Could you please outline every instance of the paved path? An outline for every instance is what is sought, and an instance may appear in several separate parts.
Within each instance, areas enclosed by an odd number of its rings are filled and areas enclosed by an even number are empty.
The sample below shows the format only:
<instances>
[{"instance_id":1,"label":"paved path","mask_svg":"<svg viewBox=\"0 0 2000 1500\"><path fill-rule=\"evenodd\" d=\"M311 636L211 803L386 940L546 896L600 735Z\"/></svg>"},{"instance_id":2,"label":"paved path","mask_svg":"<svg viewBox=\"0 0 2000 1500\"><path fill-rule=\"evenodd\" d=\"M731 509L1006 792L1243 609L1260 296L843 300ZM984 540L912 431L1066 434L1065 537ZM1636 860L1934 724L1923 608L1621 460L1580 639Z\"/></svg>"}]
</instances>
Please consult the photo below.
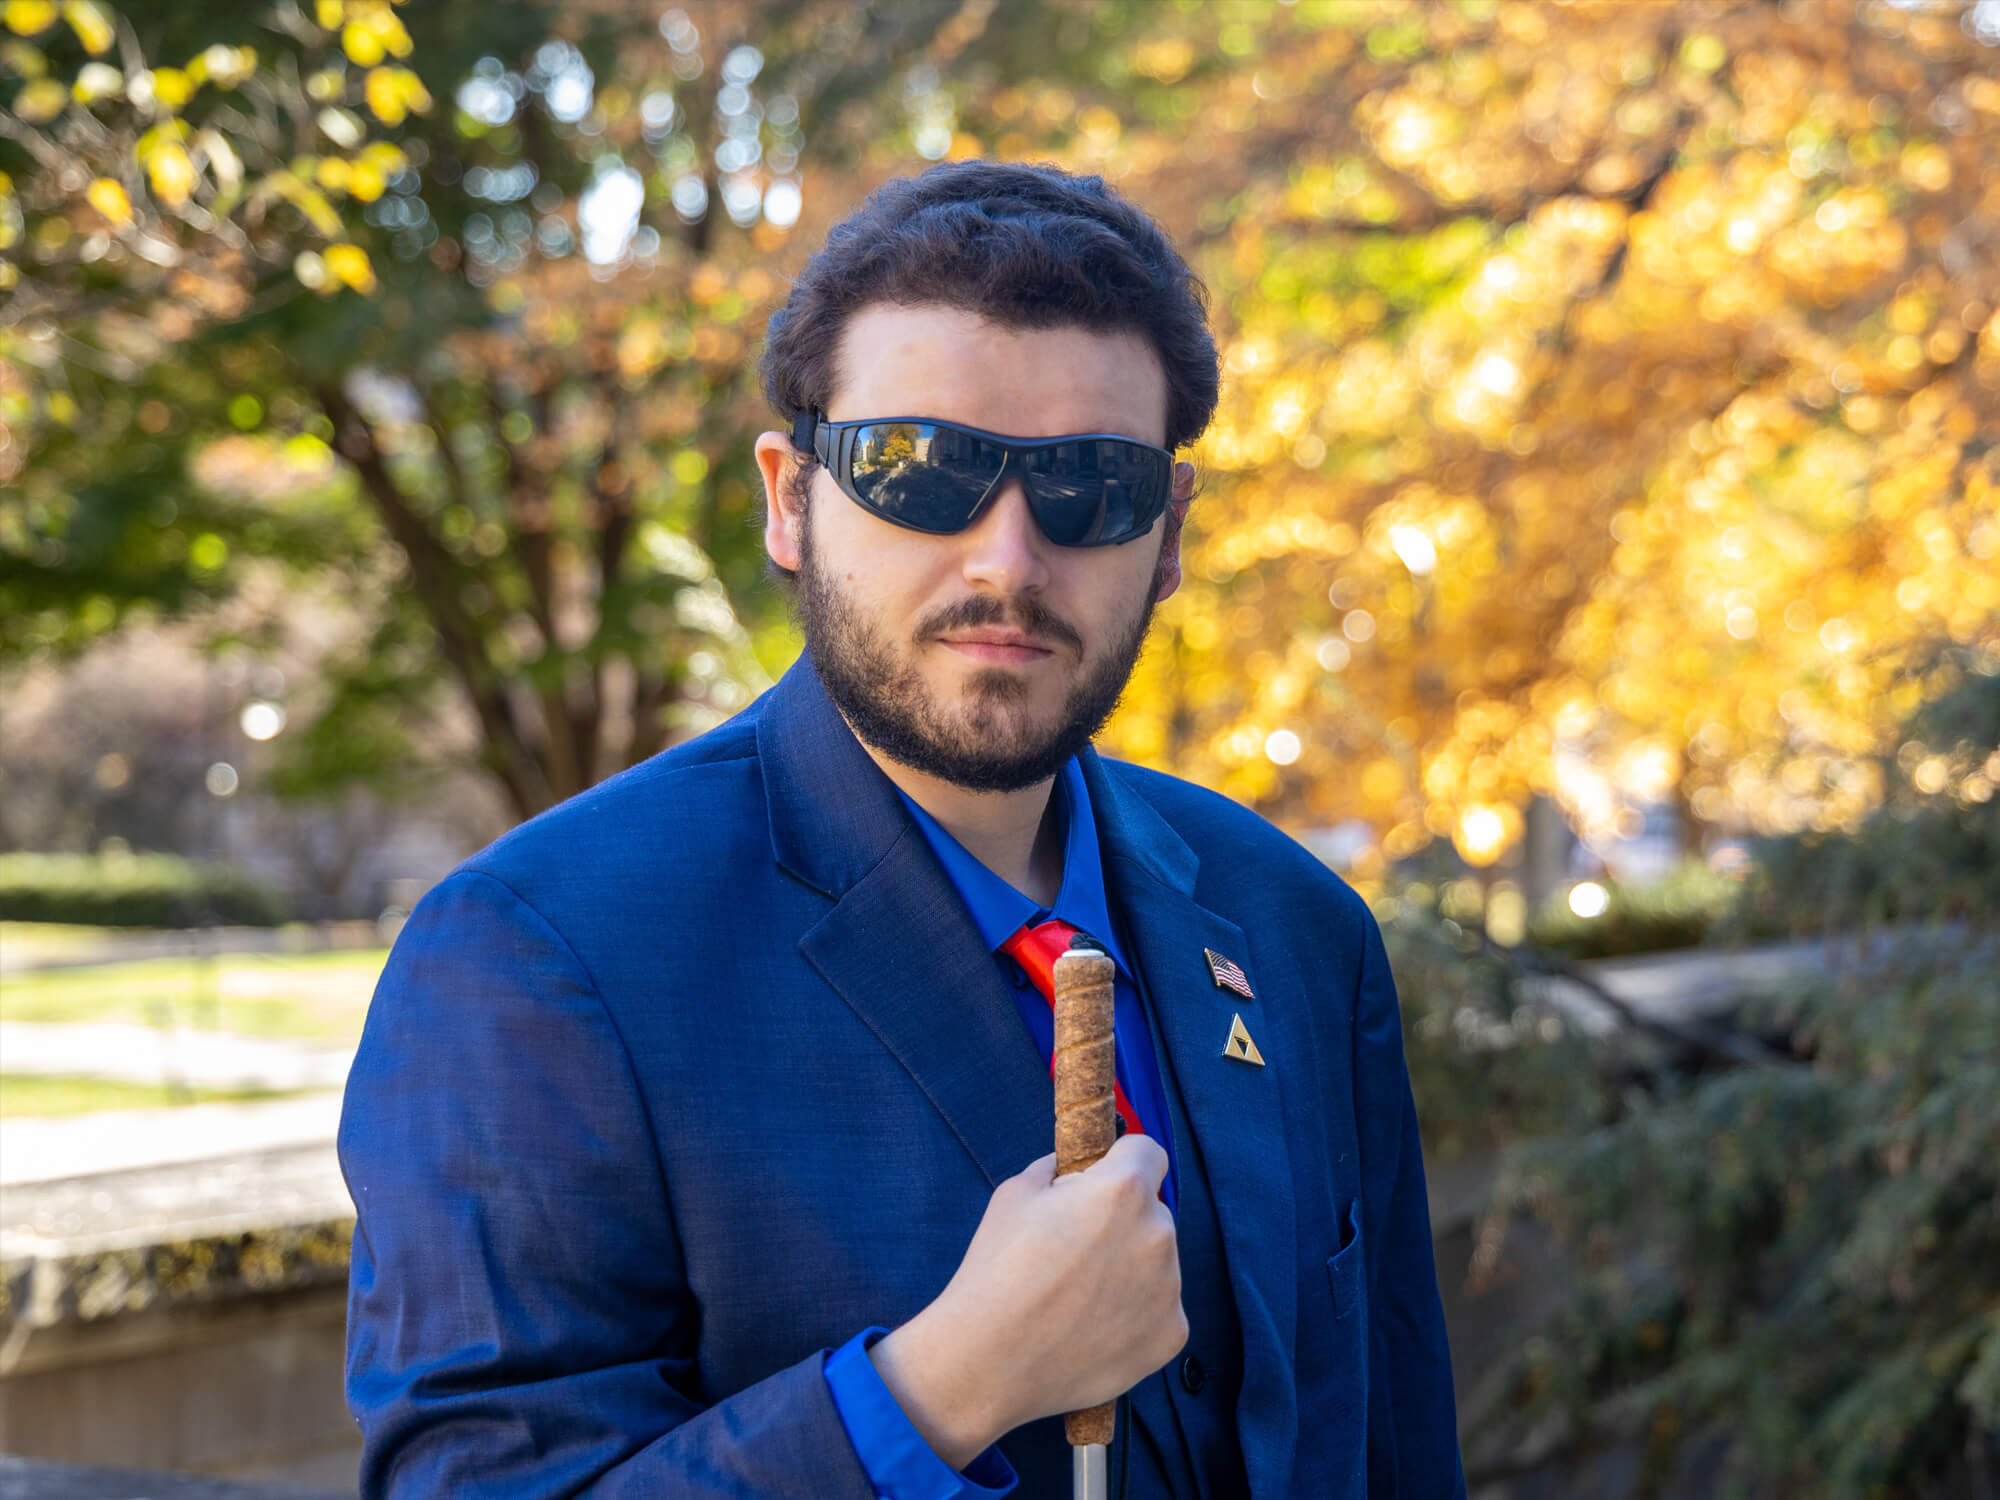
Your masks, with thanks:
<instances>
[{"instance_id":1,"label":"paved path","mask_svg":"<svg viewBox=\"0 0 2000 1500\"><path fill-rule=\"evenodd\" d=\"M202 1089L231 1089L282 1092L342 1086L354 1054L353 1046L288 1039L261 1039L187 1027L165 1028L114 1022L71 1024L0 1021L0 1074L84 1077Z\"/></svg>"},{"instance_id":2,"label":"paved path","mask_svg":"<svg viewBox=\"0 0 2000 1500\"><path fill-rule=\"evenodd\" d=\"M64 1025L0 1021L0 1073L85 1077L206 1089L252 1089L295 1095L289 1098L94 1112L71 1117L0 1119L0 1185L7 1188L0 1224L18 1223L17 1204L25 1185L224 1159L253 1160L271 1150L316 1152L318 1179L339 1186L332 1160L342 1090L355 1049L283 1039L261 1039L183 1028L168 1030L118 1023Z\"/></svg>"},{"instance_id":3,"label":"paved path","mask_svg":"<svg viewBox=\"0 0 2000 1500\"><path fill-rule=\"evenodd\" d=\"M341 1093L332 1089L291 1099L237 1103L212 1103L156 1109L105 1111L65 1118L16 1118L0 1125L0 1223L12 1218L17 1190L25 1185L221 1158L240 1153L316 1147L330 1154L340 1115Z\"/></svg>"}]
</instances>

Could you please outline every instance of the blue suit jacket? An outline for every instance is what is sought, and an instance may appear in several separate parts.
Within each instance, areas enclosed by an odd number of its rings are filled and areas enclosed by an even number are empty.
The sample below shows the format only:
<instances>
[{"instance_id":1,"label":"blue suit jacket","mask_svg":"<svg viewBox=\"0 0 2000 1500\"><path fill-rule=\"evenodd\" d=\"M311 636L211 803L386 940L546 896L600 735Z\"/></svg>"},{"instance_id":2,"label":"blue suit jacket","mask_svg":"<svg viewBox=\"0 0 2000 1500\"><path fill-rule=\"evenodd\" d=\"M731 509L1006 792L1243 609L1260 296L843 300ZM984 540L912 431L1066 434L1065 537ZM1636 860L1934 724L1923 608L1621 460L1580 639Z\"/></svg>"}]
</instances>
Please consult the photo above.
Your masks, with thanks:
<instances>
[{"instance_id":1,"label":"blue suit jacket","mask_svg":"<svg viewBox=\"0 0 2000 1500\"><path fill-rule=\"evenodd\" d=\"M339 1154L358 1211L350 1294L348 1398L365 1434L365 1496L870 1496L821 1374L822 1355L871 1323L894 1326L926 1306L952 1275L996 1184L1051 1148L1051 1084L987 949L913 821L802 662L743 715L523 825L466 863L422 901L390 955L348 1087ZM1278 831L1226 798L1085 752L1109 890L1153 1007L1158 1054L1177 1080L1213 1200L1243 1349L1235 1426L1252 1495L1448 1499L1463 1493L1419 1147L1390 975L1372 914L1346 885ZM1002 1439L1026 1496L1067 1494L1068 1456L1056 1418ZM1216 987L1203 948L1237 960L1257 993L1249 1002ZM1220 1055L1239 1010L1268 1064L1258 1069ZM1212 1486L1188 1474L1164 1482L1193 1500Z\"/></svg>"}]
</instances>

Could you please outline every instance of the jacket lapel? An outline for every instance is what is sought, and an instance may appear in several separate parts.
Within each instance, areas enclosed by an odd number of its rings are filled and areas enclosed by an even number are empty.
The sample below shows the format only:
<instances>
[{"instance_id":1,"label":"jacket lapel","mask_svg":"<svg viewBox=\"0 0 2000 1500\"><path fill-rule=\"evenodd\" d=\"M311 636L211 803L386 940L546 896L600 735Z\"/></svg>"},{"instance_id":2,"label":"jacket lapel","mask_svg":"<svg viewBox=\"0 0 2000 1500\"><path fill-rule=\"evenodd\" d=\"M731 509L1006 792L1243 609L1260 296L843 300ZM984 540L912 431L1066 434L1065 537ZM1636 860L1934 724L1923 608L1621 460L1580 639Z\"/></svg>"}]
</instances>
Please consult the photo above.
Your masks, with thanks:
<instances>
[{"instance_id":1,"label":"jacket lapel","mask_svg":"<svg viewBox=\"0 0 2000 1500\"><path fill-rule=\"evenodd\" d=\"M1053 1089L999 971L959 897L887 779L862 749L803 657L774 689L758 721L758 739L775 855L784 869L834 900L833 908L799 940L802 954L911 1074L992 1185L1053 1149Z\"/></svg>"},{"instance_id":2,"label":"jacket lapel","mask_svg":"<svg viewBox=\"0 0 2000 1500\"><path fill-rule=\"evenodd\" d=\"M1240 1012L1254 1037L1275 1028L1258 1026L1259 1005L1216 986L1202 951L1210 948L1242 965L1257 990L1243 930L1193 899L1198 858L1148 802L1115 782L1093 752L1082 759L1105 859L1107 887L1125 925L1151 1001L1157 1046L1177 1082L1206 1167L1243 1339L1243 1380L1236 1424L1253 1496L1273 1500L1289 1492L1297 1425L1295 1366L1297 1291L1295 1206L1281 1095L1286 1082L1281 1057L1259 1068L1222 1055L1233 1017Z\"/></svg>"},{"instance_id":3,"label":"jacket lapel","mask_svg":"<svg viewBox=\"0 0 2000 1500\"><path fill-rule=\"evenodd\" d=\"M800 938L800 951L921 1086L991 1185L1052 1149L1052 1086L1003 981L961 901L891 786L829 702L807 658L802 657L756 708L758 747L775 858L789 873L834 902L827 914ZM1255 1036L1258 1004L1217 989L1202 958L1204 946L1232 958L1257 982L1242 929L1194 900L1197 856L1148 802L1114 782L1093 751L1080 756L1098 826L1107 886L1150 996L1163 1065L1172 1069L1206 1164L1245 1348L1237 1425L1253 1496L1273 1500L1288 1491L1296 1443L1296 1224L1281 1102L1283 1060L1260 1069L1221 1056L1232 1016L1241 1009Z\"/></svg>"}]
</instances>

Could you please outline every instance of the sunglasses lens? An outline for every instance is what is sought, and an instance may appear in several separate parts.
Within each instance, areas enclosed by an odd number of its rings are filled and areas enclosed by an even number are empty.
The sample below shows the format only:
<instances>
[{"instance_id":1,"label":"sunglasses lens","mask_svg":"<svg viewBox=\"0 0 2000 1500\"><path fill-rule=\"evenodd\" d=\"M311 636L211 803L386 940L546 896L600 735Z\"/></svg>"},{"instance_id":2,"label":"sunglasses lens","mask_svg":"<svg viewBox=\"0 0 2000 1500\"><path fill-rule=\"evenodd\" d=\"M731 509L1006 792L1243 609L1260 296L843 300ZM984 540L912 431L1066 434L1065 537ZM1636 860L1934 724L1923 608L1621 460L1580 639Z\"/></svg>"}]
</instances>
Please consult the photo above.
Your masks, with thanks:
<instances>
[{"instance_id":1,"label":"sunglasses lens","mask_svg":"<svg viewBox=\"0 0 2000 1500\"><path fill-rule=\"evenodd\" d=\"M1109 545L1133 539L1148 530L1164 508L1171 482L1171 456L1136 443L1107 438L1051 444L1022 451L1020 458L1036 519L1051 541L1067 546Z\"/></svg>"},{"instance_id":2,"label":"sunglasses lens","mask_svg":"<svg viewBox=\"0 0 2000 1500\"><path fill-rule=\"evenodd\" d=\"M924 531L946 533L963 529L1005 462L1005 450L975 434L948 426L911 422L869 423L854 429L848 469L852 495L864 505L894 523Z\"/></svg>"}]
</instances>

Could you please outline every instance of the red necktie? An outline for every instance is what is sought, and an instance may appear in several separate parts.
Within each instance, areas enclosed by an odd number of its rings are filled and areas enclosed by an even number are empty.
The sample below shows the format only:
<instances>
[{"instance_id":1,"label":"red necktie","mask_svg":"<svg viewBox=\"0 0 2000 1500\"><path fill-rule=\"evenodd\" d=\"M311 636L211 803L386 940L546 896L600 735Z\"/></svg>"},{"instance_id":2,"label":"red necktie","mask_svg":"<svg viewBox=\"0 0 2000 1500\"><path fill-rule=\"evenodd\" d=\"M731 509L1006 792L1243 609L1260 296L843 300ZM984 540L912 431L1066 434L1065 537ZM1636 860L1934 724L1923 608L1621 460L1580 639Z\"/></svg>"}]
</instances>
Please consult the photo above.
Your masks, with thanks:
<instances>
[{"instance_id":1,"label":"red necktie","mask_svg":"<svg viewBox=\"0 0 2000 1500\"><path fill-rule=\"evenodd\" d=\"M1052 917L1038 925L1024 925L1001 944L999 950L1018 963L1053 1010L1054 1002L1053 972L1056 959L1067 950L1071 939L1079 929ZM1114 1077L1115 1107L1127 1133L1145 1134L1144 1129L1122 1086ZM1053 1073L1053 1056L1050 1065Z\"/></svg>"}]
</instances>

